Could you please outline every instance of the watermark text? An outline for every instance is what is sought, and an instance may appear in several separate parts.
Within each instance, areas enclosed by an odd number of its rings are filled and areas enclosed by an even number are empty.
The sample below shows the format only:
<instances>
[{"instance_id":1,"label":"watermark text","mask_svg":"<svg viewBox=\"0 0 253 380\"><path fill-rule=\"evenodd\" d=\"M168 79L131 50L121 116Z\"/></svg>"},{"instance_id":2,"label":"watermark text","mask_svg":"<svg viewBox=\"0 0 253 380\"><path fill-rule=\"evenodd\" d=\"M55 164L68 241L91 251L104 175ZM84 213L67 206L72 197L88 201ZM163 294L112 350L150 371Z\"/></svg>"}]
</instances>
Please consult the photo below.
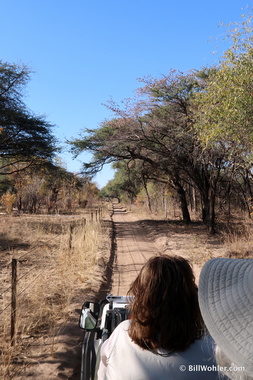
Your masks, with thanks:
<instances>
[{"instance_id":1,"label":"watermark text","mask_svg":"<svg viewBox=\"0 0 253 380\"><path fill-rule=\"evenodd\" d=\"M215 371L222 372L242 372L246 369L244 367L232 366L228 367L224 366L214 365L209 366L207 365L180 365L179 368L181 372L189 371L190 372L211 372Z\"/></svg>"}]
</instances>

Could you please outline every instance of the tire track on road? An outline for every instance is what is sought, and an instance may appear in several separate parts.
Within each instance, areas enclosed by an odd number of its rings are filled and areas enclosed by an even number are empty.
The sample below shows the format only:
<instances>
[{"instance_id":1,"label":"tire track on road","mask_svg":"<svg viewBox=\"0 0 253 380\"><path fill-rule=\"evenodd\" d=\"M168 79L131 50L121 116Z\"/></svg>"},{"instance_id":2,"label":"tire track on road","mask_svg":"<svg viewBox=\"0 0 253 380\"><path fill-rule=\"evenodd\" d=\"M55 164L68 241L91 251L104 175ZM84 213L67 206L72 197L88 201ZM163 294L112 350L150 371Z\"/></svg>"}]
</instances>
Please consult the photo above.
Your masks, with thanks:
<instances>
[{"instance_id":1,"label":"tire track on road","mask_svg":"<svg viewBox=\"0 0 253 380\"><path fill-rule=\"evenodd\" d=\"M161 253L156 246L148 237L146 232L137 220L135 220L131 213L120 207L114 206L113 221L116 234L116 250L114 258L112 273L112 284L111 293L115 295L126 295L130 285L136 277L144 264L150 257L161 254Z\"/></svg>"}]
</instances>

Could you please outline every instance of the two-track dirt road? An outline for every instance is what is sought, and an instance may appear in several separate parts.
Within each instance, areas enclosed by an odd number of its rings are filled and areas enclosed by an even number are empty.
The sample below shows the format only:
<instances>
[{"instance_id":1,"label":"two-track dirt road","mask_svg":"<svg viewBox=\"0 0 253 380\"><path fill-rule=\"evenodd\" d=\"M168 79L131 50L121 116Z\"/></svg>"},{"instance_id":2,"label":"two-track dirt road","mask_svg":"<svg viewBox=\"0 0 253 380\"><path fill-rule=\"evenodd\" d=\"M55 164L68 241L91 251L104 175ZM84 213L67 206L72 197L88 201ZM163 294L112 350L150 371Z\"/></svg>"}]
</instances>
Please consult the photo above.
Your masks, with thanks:
<instances>
[{"instance_id":1,"label":"two-track dirt road","mask_svg":"<svg viewBox=\"0 0 253 380\"><path fill-rule=\"evenodd\" d=\"M138 220L133 214L118 206L114 206L113 221L116 234L116 246L112 271L112 282L111 293L115 295L126 295L130 285L137 276L145 262L151 257L161 253L156 245L148 235L146 229L142 227Z\"/></svg>"},{"instance_id":2,"label":"two-track dirt road","mask_svg":"<svg viewBox=\"0 0 253 380\"><path fill-rule=\"evenodd\" d=\"M173 221L149 219L144 219L119 205L114 205L114 209L112 218L115 232L115 243L113 259L110 265L110 277L107 284L108 285L107 292L116 295L125 295L127 292L131 283L135 279L145 262L152 256L162 254L176 255L183 256L191 262L197 283L200 271L205 261L212 257L222 257L225 253L224 247L219 236L212 236L208 235L204 225L198 222L187 225L180 221Z\"/></svg>"}]
</instances>

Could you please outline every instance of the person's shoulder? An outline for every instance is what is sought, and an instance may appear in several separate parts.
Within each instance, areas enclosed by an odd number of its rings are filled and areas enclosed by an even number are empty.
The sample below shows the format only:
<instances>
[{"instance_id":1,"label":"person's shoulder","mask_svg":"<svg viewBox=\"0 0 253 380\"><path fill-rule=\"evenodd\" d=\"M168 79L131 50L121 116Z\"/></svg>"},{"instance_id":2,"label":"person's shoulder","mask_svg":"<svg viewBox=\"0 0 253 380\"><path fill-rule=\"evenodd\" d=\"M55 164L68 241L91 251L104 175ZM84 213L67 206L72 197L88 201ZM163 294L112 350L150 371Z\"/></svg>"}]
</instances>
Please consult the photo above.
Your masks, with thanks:
<instances>
[{"instance_id":1,"label":"person's shoulder","mask_svg":"<svg viewBox=\"0 0 253 380\"><path fill-rule=\"evenodd\" d=\"M123 335L125 332L125 334L127 333L128 335L128 332L130 324L130 320L125 320L121 322L120 322L113 331L111 335L111 336L115 337L119 335Z\"/></svg>"},{"instance_id":2,"label":"person's shoulder","mask_svg":"<svg viewBox=\"0 0 253 380\"><path fill-rule=\"evenodd\" d=\"M130 320L128 319L129 320L125 320L120 323L119 324L116 328L116 330L121 331L128 331L130 326Z\"/></svg>"},{"instance_id":3,"label":"person's shoulder","mask_svg":"<svg viewBox=\"0 0 253 380\"><path fill-rule=\"evenodd\" d=\"M130 322L129 320L125 320L118 324L116 327L113 331L109 338L105 343L111 347L115 345L117 341L127 341L129 338L128 332L130 324Z\"/></svg>"}]
</instances>

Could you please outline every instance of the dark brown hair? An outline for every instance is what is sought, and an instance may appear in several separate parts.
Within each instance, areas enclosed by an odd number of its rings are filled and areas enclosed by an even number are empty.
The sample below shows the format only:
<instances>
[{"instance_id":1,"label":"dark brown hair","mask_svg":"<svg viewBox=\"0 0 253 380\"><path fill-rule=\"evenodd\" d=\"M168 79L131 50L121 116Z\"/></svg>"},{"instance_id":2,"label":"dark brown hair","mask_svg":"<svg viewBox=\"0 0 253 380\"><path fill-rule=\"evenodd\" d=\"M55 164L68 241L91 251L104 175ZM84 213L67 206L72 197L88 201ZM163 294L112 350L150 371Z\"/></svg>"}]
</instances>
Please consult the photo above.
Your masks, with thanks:
<instances>
[{"instance_id":1,"label":"dark brown hair","mask_svg":"<svg viewBox=\"0 0 253 380\"><path fill-rule=\"evenodd\" d=\"M149 259L142 269L130 288L128 294L134 296L131 306L131 322L129 332L131 339L142 348L147 349L147 347L152 349L161 348L171 351L183 351L187 349L191 343L203 335L204 325L198 304L197 289L193 272L191 266L187 260L181 257L175 256L161 255Z\"/></svg>"}]
</instances>

